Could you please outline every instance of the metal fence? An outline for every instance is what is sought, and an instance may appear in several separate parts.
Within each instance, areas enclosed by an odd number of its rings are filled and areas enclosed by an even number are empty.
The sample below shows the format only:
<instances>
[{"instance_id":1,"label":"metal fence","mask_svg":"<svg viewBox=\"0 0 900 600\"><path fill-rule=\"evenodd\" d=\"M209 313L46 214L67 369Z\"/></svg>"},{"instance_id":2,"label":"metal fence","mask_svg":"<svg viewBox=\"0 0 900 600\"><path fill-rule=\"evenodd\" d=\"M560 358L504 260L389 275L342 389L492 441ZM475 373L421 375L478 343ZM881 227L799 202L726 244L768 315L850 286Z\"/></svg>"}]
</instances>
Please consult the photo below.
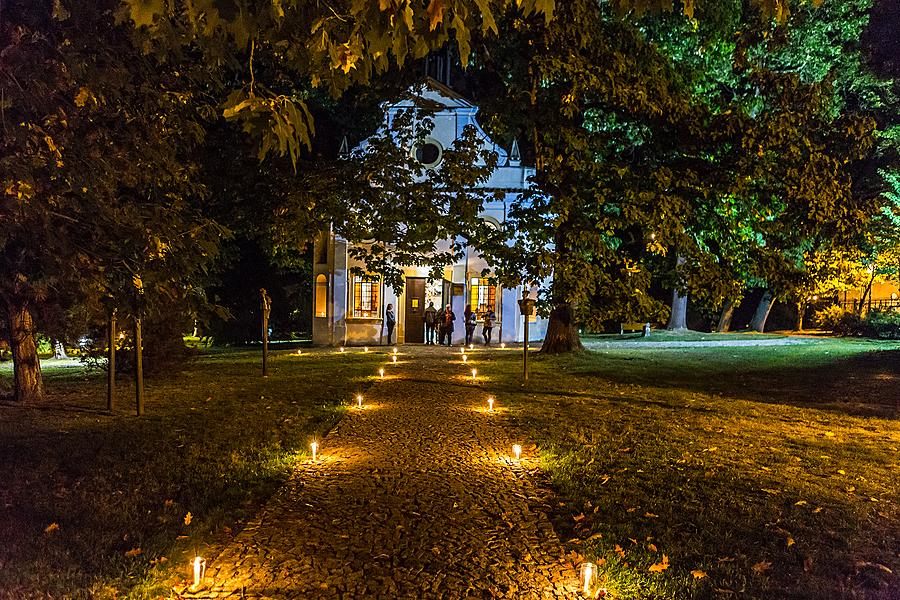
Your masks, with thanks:
<instances>
[{"instance_id":1,"label":"metal fence","mask_svg":"<svg viewBox=\"0 0 900 600\"><path fill-rule=\"evenodd\" d=\"M886 299L870 300L864 303L862 311L867 312L872 310L889 311L900 310L900 297L893 299ZM844 309L851 310L858 313L860 309L860 300L849 300L839 303Z\"/></svg>"}]
</instances>

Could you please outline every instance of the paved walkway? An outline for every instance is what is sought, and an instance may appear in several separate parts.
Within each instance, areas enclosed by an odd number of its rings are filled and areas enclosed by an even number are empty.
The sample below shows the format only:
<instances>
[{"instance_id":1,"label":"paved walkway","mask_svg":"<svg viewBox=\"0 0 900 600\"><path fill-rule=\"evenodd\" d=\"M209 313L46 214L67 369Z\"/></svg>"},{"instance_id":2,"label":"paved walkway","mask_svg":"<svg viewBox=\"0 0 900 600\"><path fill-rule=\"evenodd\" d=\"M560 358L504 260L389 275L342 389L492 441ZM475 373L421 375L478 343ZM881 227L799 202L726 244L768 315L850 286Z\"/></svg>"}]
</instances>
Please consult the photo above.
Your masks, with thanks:
<instances>
[{"instance_id":1,"label":"paved walkway","mask_svg":"<svg viewBox=\"0 0 900 600\"><path fill-rule=\"evenodd\" d=\"M522 462L510 460L511 446L517 442L501 410L492 414L483 409L489 391L471 383L471 367L448 349L418 349L402 356L398 365L386 364L386 378L367 391L364 409L353 408L321 443L318 463L305 462L262 511L211 564L207 574L211 587L196 596L225 598L576 598L576 570L567 557L544 511L548 492L538 488L527 471L536 466L535 449L526 445Z\"/></svg>"}]
</instances>

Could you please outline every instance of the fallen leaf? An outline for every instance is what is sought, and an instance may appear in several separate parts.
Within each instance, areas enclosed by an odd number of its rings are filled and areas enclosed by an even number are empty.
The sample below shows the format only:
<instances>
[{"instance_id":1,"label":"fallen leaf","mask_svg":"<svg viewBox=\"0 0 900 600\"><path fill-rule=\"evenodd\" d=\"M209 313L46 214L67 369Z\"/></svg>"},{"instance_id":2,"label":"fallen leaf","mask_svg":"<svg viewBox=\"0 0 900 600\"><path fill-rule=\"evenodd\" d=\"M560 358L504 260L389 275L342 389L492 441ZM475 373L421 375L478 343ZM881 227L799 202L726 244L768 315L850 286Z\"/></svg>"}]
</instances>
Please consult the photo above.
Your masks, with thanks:
<instances>
[{"instance_id":1,"label":"fallen leaf","mask_svg":"<svg viewBox=\"0 0 900 600\"><path fill-rule=\"evenodd\" d=\"M649 550L653 552L657 552L658 550L655 544L651 543L647 546Z\"/></svg>"},{"instance_id":2,"label":"fallen leaf","mask_svg":"<svg viewBox=\"0 0 900 600\"><path fill-rule=\"evenodd\" d=\"M818 507L812 510L813 513L820 513L822 510L822 508L820 507Z\"/></svg>"},{"instance_id":3,"label":"fallen leaf","mask_svg":"<svg viewBox=\"0 0 900 600\"><path fill-rule=\"evenodd\" d=\"M760 561L752 566L752 570L757 574L761 574L767 571L771 567L772 563L768 561Z\"/></svg>"},{"instance_id":4,"label":"fallen leaf","mask_svg":"<svg viewBox=\"0 0 900 600\"><path fill-rule=\"evenodd\" d=\"M142 554L142 549L138 547L139 548L134 548L124 553L126 557L134 557L139 555Z\"/></svg>"},{"instance_id":5,"label":"fallen leaf","mask_svg":"<svg viewBox=\"0 0 900 600\"><path fill-rule=\"evenodd\" d=\"M581 522L585 519L585 515L582 513L579 514L574 516L573 517L574 521L577 522Z\"/></svg>"},{"instance_id":6,"label":"fallen leaf","mask_svg":"<svg viewBox=\"0 0 900 600\"><path fill-rule=\"evenodd\" d=\"M800 500L795 503L795 506L802 506L807 504L807 501L803 500Z\"/></svg>"},{"instance_id":7,"label":"fallen leaf","mask_svg":"<svg viewBox=\"0 0 900 600\"><path fill-rule=\"evenodd\" d=\"M650 512L646 512L644 516L648 518L658 518L658 515Z\"/></svg>"},{"instance_id":8,"label":"fallen leaf","mask_svg":"<svg viewBox=\"0 0 900 600\"><path fill-rule=\"evenodd\" d=\"M692 570L691 572L692 576L696 579L702 579L706 577L707 577L707 573L705 571L701 570Z\"/></svg>"},{"instance_id":9,"label":"fallen leaf","mask_svg":"<svg viewBox=\"0 0 900 600\"><path fill-rule=\"evenodd\" d=\"M48 534L59 530L60 529L58 523L54 522L50 524L44 529L44 532Z\"/></svg>"},{"instance_id":10,"label":"fallen leaf","mask_svg":"<svg viewBox=\"0 0 900 600\"><path fill-rule=\"evenodd\" d=\"M835 437L835 435L834 433L830 431L827 431L824 433L825 437Z\"/></svg>"},{"instance_id":11,"label":"fallen leaf","mask_svg":"<svg viewBox=\"0 0 900 600\"><path fill-rule=\"evenodd\" d=\"M189 512L185 515L184 520L184 524L187 526L191 524L193 517L191 512Z\"/></svg>"},{"instance_id":12,"label":"fallen leaf","mask_svg":"<svg viewBox=\"0 0 900 600\"><path fill-rule=\"evenodd\" d=\"M167 507L172 507L174 504L174 500L170 499L166 499L164 502L164 506Z\"/></svg>"},{"instance_id":13,"label":"fallen leaf","mask_svg":"<svg viewBox=\"0 0 900 600\"><path fill-rule=\"evenodd\" d=\"M662 561L658 563L651 565L648 570L651 572L661 572L666 570L669 566L669 561L667 555L663 554Z\"/></svg>"},{"instance_id":14,"label":"fallen leaf","mask_svg":"<svg viewBox=\"0 0 900 600\"><path fill-rule=\"evenodd\" d=\"M625 554L625 552L621 546L617 544L616 544L614 549L615 551L619 556L624 558Z\"/></svg>"},{"instance_id":15,"label":"fallen leaf","mask_svg":"<svg viewBox=\"0 0 900 600\"><path fill-rule=\"evenodd\" d=\"M795 540L790 536L788 536L786 540L786 543L787 547L790 547L794 545L795 544Z\"/></svg>"},{"instance_id":16,"label":"fallen leaf","mask_svg":"<svg viewBox=\"0 0 900 600\"><path fill-rule=\"evenodd\" d=\"M839 474L844 475L846 474L844 470L842 469L837 470L838 475Z\"/></svg>"}]
</instances>

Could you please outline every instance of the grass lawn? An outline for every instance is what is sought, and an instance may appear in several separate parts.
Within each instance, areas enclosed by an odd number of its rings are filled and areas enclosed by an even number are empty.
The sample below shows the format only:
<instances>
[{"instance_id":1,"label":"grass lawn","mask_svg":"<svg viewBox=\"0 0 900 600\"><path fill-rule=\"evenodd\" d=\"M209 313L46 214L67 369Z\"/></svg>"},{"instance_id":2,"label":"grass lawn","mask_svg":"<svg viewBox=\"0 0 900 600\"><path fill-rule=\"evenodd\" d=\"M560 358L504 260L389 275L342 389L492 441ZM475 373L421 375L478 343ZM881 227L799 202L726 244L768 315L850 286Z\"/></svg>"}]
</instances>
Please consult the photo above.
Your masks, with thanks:
<instances>
[{"instance_id":1,"label":"grass lawn","mask_svg":"<svg viewBox=\"0 0 900 600\"><path fill-rule=\"evenodd\" d=\"M574 357L536 357L528 388L520 387L520 351L473 356L512 420L539 450L542 469L559 495L554 518L563 540L600 566L604 584L611 598L846 598L899 599L900 588L900 346L862 341L827 340L801 346L667 349L640 348L600 350Z\"/></svg>"},{"instance_id":2,"label":"grass lawn","mask_svg":"<svg viewBox=\"0 0 900 600\"><path fill-rule=\"evenodd\" d=\"M775 333L766 333L762 334L750 331L730 332L723 333L690 331L670 331L663 329L653 329L651 335L644 337L641 332L630 332L622 334L587 334L582 336L582 341L587 343L594 342L600 343L607 342L620 342L625 341L629 342L706 341L759 340L764 339L777 339L787 337L783 334Z\"/></svg>"},{"instance_id":3,"label":"grass lawn","mask_svg":"<svg viewBox=\"0 0 900 600\"><path fill-rule=\"evenodd\" d=\"M61 362L48 361L43 369L50 401L32 409L0 404L0 598L56 597L135 598L166 596L173 581L186 578L193 553L212 554L214 546L228 541L240 520L251 515L288 475L297 455L306 451L310 437L324 435L342 414L342 401L351 401L353 391L364 388L378 360L376 353L346 361L333 354L293 356L286 352L275 353L271 377L261 379L258 352L215 352L199 357L182 372L165 380L146 380L146 417L132 417L133 391L126 381L119 382L119 410L112 416L105 414L105 374L90 374ZM8 363L0 366L0 387L10 386L11 372Z\"/></svg>"}]
</instances>

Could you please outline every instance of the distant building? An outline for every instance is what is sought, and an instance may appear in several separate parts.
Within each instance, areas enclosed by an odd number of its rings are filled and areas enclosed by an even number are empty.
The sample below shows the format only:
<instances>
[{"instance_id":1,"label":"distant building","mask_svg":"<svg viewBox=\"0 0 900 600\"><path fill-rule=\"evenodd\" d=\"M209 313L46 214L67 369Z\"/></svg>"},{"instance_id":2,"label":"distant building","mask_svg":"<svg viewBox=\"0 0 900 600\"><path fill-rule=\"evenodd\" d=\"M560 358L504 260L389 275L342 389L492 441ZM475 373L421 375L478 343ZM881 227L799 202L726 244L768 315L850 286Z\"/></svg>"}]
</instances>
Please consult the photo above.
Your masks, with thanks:
<instances>
[{"instance_id":1,"label":"distant building","mask_svg":"<svg viewBox=\"0 0 900 600\"><path fill-rule=\"evenodd\" d=\"M444 266L442 279L430 279L427 267L404 267L405 283L403 293L399 295L376 279L351 275L350 268L364 265L348 256L349 242L329 232L323 232L314 244L313 342L325 345L377 345L385 339L383 319L386 306L393 303L397 320L396 341L400 343L421 343L425 341L424 311L431 302L438 309L449 303L456 315L453 343L462 343L466 334L462 316L467 303L480 317L475 340L481 340L481 316L488 306L493 306L497 317L493 333L494 343L523 341L523 318L516 303L522 297L522 290L493 285L480 274L491 266L473 248L467 247L462 262ZM499 198L487 202L481 215L487 222L498 225L505 220L508 206L527 188L534 169L522 166L517 144L508 152L493 142L476 122L477 107L445 85L429 78L420 86L412 89L407 98L385 106L385 123L389 125L399 112L426 104L435 111L430 114L435 126L428 138L416 150L416 157L428 167L439 167L444 149L450 147L468 124L476 127L485 148L499 154L498 166L488 180L478 188L499 193ZM533 340L543 339L547 324L543 318L531 317L528 336ZM453 241L447 240L439 244L438 250L449 249Z\"/></svg>"}]
</instances>

